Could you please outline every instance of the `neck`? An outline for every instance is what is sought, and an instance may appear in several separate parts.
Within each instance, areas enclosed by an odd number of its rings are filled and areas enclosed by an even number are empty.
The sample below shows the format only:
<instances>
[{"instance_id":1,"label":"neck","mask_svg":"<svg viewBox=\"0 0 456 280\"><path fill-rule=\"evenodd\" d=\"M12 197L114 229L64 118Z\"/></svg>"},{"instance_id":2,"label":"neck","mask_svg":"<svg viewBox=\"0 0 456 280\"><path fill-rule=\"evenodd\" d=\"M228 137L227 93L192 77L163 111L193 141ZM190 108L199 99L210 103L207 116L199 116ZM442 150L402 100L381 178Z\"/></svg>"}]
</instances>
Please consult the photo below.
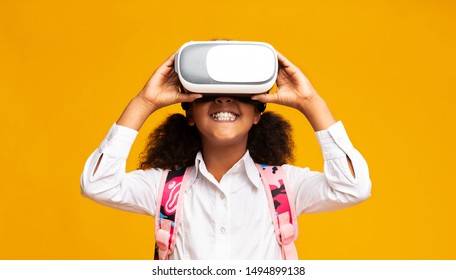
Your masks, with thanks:
<instances>
[{"instance_id":1,"label":"neck","mask_svg":"<svg viewBox=\"0 0 456 280\"><path fill-rule=\"evenodd\" d=\"M207 169L214 177L219 183L223 176L229 170L245 155L246 151L246 145L232 145L223 147L217 146L211 146L203 145L203 149L202 153Z\"/></svg>"}]
</instances>

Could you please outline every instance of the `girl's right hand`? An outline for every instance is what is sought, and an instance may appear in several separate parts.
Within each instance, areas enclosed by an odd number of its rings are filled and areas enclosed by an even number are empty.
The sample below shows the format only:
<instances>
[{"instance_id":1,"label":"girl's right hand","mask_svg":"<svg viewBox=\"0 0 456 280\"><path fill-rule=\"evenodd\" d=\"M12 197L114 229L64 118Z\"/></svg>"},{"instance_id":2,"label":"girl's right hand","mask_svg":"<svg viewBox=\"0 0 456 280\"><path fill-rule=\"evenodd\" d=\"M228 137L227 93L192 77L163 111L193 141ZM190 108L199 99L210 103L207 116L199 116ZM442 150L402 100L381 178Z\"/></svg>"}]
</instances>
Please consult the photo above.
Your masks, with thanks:
<instances>
[{"instance_id":1,"label":"girl's right hand","mask_svg":"<svg viewBox=\"0 0 456 280\"><path fill-rule=\"evenodd\" d=\"M152 113L161 108L169 105L181 102L192 102L196 99L203 96L200 94L195 94L179 93L179 82L178 77L174 70L174 60L175 54L173 54L160 66L156 70L139 94L134 97L123 111L116 123L119 125L131 128L139 131L139 130L145 121Z\"/></svg>"},{"instance_id":2,"label":"girl's right hand","mask_svg":"<svg viewBox=\"0 0 456 280\"><path fill-rule=\"evenodd\" d=\"M151 112L155 111L163 107L177 103L184 102L192 102L196 99L202 97L202 94L188 93L183 93L179 92L179 81L177 73L174 70L174 61L176 53L174 53L160 66L155 71L138 95L151 110Z\"/></svg>"}]
</instances>

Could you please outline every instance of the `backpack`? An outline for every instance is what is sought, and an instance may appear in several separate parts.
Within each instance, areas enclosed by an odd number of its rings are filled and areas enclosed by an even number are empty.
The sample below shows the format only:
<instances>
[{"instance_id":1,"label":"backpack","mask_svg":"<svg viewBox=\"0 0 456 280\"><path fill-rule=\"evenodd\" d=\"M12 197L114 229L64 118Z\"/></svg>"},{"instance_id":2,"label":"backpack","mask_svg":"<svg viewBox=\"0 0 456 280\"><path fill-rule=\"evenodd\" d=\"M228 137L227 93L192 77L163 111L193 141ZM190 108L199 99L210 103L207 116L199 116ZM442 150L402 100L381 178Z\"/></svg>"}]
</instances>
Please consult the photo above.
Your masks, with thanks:
<instances>
[{"instance_id":1,"label":"backpack","mask_svg":"<svg viewBox=\"0 0 456 280\"><path fill-rule=\"evenodd\" d=\"M179 227L182 209L183 209L184 195L187 185L189 175L193 167L177 169L166 170L163 175L157 198L157 209L155 217L155 260L166 260L173 251L175 245L175 241ZM297 252L294 243L296 239L298 230L297 222L297 218L294 205L288 194L290 193L286 181L286 176L281 166L275 166L256 164L257 168L260 174L266 193L277 240L281 246L283 259L297 259Z\"/></svg>"}]
</instances>

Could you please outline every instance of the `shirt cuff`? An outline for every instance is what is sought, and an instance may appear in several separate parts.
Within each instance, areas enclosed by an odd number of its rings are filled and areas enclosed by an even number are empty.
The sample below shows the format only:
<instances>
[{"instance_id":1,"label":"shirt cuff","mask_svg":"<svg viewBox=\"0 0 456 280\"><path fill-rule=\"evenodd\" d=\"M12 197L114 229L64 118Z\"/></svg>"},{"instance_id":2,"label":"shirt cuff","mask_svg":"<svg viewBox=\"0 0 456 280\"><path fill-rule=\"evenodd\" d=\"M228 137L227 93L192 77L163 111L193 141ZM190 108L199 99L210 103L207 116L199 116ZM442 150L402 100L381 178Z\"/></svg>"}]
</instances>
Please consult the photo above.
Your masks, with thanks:
<instances>
[{"instance_id":1,"label":"shirt cuff","mask_svg":"<svg viewBox=\"0 0 456 280\"><path fill-rule=\"evenodd\" d=\"M351 152L354 148L341 121L339 121L334 124L325 130L315 132L323 153L323 155L325 160L329 160L344 157L347 155L351 154Z\"/></svg>"},{"instance_id":2,"label":"shirt cuff","mask_svg":"<svg viewBox=\"0 0 456 280\"><path fill-rule=\"evenodd\" d=\"M100 146L100 152L108 156L118 158L122 158L126 159L135 140L138 133L136 130L123 126L118 125L114 123Z\"/></svg>"}]
</instances>

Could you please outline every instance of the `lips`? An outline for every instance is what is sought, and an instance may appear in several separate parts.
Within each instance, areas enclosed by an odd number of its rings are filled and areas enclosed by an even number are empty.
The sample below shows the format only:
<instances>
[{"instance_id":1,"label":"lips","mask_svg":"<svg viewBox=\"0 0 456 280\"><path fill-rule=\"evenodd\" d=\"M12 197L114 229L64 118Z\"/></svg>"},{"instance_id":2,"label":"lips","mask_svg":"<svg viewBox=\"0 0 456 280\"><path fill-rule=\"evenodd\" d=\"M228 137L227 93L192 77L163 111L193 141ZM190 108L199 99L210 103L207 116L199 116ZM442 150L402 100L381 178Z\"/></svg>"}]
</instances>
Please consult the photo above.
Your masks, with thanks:
<instances>
[{"instance_id":1,"label":"lips","mask_svg":"<svg viewBox=\"0 0 456 280\"><path fill-rule=\"evenodd\" d=\"M210 114L211 119L222 122L232 122L236 120L239 116L239 115L229 112L216 112L218 113L214 113Z\"/></svg>"}]
</instances>

